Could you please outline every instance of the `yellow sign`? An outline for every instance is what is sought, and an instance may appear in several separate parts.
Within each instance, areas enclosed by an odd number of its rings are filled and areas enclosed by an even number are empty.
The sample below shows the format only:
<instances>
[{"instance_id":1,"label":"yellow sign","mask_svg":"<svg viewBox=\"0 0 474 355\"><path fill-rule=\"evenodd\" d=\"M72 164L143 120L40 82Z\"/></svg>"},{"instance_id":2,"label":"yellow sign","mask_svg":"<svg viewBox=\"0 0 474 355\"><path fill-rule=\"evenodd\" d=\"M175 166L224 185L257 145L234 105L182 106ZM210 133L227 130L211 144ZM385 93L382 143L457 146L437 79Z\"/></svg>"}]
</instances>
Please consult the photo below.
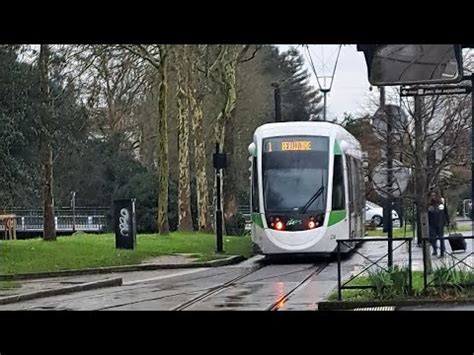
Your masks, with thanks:
<instances>
[{"instance_id":1,"label":"yellow sign","mask_svg":"<svg viewBox=\"0 0 474 355\"><path fill-rule=\"evenodd\" d=\"M287 142L283 141L281 144L281 150L284 151L304 151L311 150L311 141L293 141Z\"/></svg>"}]
</instances>

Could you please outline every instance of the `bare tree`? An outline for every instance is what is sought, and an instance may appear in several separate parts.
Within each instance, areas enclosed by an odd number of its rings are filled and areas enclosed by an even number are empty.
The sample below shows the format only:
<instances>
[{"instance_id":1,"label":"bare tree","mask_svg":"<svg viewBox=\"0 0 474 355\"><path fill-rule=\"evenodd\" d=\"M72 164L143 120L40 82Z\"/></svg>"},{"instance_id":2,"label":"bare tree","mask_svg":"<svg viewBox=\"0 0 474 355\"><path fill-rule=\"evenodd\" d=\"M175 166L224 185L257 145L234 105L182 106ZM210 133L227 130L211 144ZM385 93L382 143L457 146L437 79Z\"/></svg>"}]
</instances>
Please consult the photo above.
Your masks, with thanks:
<instances>
[{"instance_id":1,"label":"bare tree","mask_svg":"<svg viewBox=\"0 0 474 355\"><path fill-rule=\"evenodd\" d=\"M198 230L204 232L208 232L212 229L211 225L209 207L209 193L207 171L207 157L206 142L203 124L204 120L203 113L203 102L204 96L208 90L208 82L207 84L209 70L208 53L208 46L196 46L189 47L188 84L188 95L192 120L192 126L194 141L194 154L196 181L197 211L197 215Z\"/></svg>"},{"instance_id":2,"label":"bare tree","mask_svg":"<svg viewBox=\"0 0 474 355\"><path fill-rule=\"evenodd\" d=\"M405 196L415 201L420 215L422 230L422 238L428 238L429 231L428 224L428 196L431 189L438 189L442 180L449 180L449 172L453 167L466 165L469 157L469 152L464 144L466 132L471 129L470 110L470 97L446 96L439 96L408 98L400 99L399 93L396 89L393 94L392 102L398 99L401 104L400 111L406 113L405 120L403 114L394 116L394 112L388 111L378 117L382 122L379 126L378 133L382 138L386 136L385 126L387 122L382 121L391 114L394 122L394 128L392 132L392 139L395 149L395 156L399 156L404 166L413 169L415 181L415 196L407 192ZM431 263L427 249L428 261L428 268L431 269ZM385 143L381 142L379 147L383 148Z\"/></svg>"},{"instance_id":3,"label":"bare tree","mask_svg":"<svg viewBox=\"0 0 474 355\"><path fill-rule=\"evenodd\" d=\"M134 55L142 59L151 65L155 69L159 79L159 100L158 109L159 113L158 128L159 137L158 148L158 153L159 167L158 165L159 181L158 212L158 226L160 234L165 235L169 234L168 208L169 196L169 159L168 136L168 71L170 50L170 46L166 45L124 45L123 47L130 51Z\"/></svg>"}]
</instances>

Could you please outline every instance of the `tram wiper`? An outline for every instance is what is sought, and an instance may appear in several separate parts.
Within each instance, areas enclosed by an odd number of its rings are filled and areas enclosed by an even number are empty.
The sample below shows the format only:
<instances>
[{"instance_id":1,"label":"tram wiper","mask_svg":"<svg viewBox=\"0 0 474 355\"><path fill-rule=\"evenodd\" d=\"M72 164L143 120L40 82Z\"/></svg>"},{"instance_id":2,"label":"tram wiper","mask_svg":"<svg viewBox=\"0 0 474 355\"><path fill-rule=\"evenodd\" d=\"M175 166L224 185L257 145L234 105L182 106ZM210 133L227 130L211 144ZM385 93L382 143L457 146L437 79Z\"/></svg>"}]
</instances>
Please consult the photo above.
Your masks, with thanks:
<instances>
[{"instance_id":1,"label":"tram wiper","mask_svg":"<svg viewBox=\"0 0 474 355\"><path fill-rule=\"evenodd\" d=\"M309 207L321 196L325 188L324 184L323 186L320 187L316 192L309 200L305 205L300 208L300 214L304 214Z\"/></svg>"}]
</instances>

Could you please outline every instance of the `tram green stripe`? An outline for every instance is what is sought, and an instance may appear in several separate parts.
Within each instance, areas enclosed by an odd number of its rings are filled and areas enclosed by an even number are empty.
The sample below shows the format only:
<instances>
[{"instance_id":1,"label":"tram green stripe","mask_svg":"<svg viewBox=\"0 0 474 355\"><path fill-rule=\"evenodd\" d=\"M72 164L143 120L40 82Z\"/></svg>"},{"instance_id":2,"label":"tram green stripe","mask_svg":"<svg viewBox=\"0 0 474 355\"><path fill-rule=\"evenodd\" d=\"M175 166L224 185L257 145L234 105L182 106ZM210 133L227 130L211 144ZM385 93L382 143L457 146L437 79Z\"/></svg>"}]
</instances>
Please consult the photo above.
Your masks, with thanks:
<instances>
[{"instance_id":1,"label":"tram green stripe","mask_svg":"<svg viewBox=\"0 0 474 355\"><path fill-rule=\"evenodd\" d=\"M342 155L342 151L339 144L337 138L334 142L334 155Z\"/></svg>"},{"instance_id":2,"label":"tram green stripe","mask_svg":"<svg viewBox=\"0 0 474 355\"><path fill-rule=\"evenodd\" d=\"M260 213L252 213L252 222L256 224L258 226L262 228L263 228L263 222Z\"/></svg>"},{"instance_id":3,"label":"tram green stripe","mask_svg":"<svg viewBox=\"0 0 474 355\"><path fill-rule=\"evenodd\" d=\"M343 220L346 216L346 212L345 210L341 210L339 211L334 211L330 212L330 215L328 225L329 226L333 225Z\"/></svg>"}]
</instances>

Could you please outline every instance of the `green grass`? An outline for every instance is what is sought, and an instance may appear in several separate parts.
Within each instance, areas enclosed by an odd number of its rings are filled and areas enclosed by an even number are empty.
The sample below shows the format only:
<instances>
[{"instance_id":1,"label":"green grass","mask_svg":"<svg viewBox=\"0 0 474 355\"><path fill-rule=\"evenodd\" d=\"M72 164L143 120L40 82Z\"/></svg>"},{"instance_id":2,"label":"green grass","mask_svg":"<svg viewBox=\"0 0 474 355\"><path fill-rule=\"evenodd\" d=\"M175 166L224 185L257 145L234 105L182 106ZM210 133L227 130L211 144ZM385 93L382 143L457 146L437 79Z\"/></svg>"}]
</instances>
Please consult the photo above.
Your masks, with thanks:
<instances>
[{"instance_id":1,"label":"green grass","mask_svg":"<svg viewBox=\"0 0 474 355\"><path fill-rule=\"evenodd\" d=\"M342 301L371 301L375 299L373 291L369 289L363 290L342 290ZM412 272L412 284L415 296L421 293L423 289L423 273L418 271ZM358 277L349 284L351 286L370 285L370 281L368 276L361 276L363 277ZM337 301L337 290L328 297L328 301Z\"/></svg>"},{"instance_id":2,"label":"green grass","mask_svg":"<svg viewBox=\"0 0 474 355\"><path fill-rule=\"evenodd\" d=\"M115 238L113 234L95 235L80 235L64 237L60 237L54 242L48 242L38 239L7 241L2 241L0 248L0 274L28 273L111 266L138 264L149 258L164 255L172 255L178 253L190 253L199 256L199 261L218 259L230 255L242 255L248 258L252 253L251 241L249 237L224 237L224 255L215 255L215 235L199 233L182 233L176 232L168 236L152 235L138 235L137 240L137 246L135 250L123 250L115 249Z\"/></svg>"},{"instance_id":3,"label":"green grass","mask_svg":"<svg viewBox=\"0 0 474 355\"><path fill-rule=\"evenodd\" d=\"M472 287L462 288L455 288L437 287L429 286L427 290L424 292L423 281L423 272L419 271L412 272L412 287L413 293L411 296L403 295L388 297L388 299L397 299L395 300L408 299L437 298L442 299L459 298L474 297L474 290ZM363 290L342 290L342 301L369 301L380 300L380 298L376 297L373 291L369 289ZM349 284L350 286L370 285L370 279L367 275L366 276L358 277ZM453 273L457 275L457 277L472 280L473 274L457 271ZM337 289L328 297L328 301L337 301ZM428 283L436 276L437 271L435 269L433 275L429 276ZM442 267L441 266L439 273L443 272Z\"/></svg>"},{"instance_id":4,"label":"green grass","mask_svg":"<svg viewBox=\"0 0 474 355\"><path fill-rule=\"evenodd\" d=\"M394 228L393 231L393 237L396 238L402 238L406 236L408 238L413 236L412 232L411 227L407 227L406 234L405 236L405 232L404 228ZM374 236L372 237L381 236L387 236L387 233L383 233L382 229L377 229L379 230L368 230L367 233L368 236Z\"/></svg>"},{"instance_id":5,"label":"green grass","mask_svg":"<svg viewBox=\"0 0 474 355\"><path fill-rule=\"evenodd\" d=\"M394 228L393 230L393 234L394 238L403 238L405 235L405 228L403 227L401 228ZM387 233L383 233L383 229L380 229L376 230L368 230L367 232L368 236L387 236ZM459 232L465 232L473 230L471 225L460 225L455 229ZM413 232L411 226L407 226L406 231L406 237L408 238L413 236Z\"/></svg>"},{"instance_id":6,"label":"green grass","mask_svg":"<svg viewBox=\"0 0 474 355\"><path fill-rule=\"evenodd\" d=\"M18 283L13 281L0 281L0 290L8 290L18 288L22 286Z\"/></svg>"}]
</instances>

